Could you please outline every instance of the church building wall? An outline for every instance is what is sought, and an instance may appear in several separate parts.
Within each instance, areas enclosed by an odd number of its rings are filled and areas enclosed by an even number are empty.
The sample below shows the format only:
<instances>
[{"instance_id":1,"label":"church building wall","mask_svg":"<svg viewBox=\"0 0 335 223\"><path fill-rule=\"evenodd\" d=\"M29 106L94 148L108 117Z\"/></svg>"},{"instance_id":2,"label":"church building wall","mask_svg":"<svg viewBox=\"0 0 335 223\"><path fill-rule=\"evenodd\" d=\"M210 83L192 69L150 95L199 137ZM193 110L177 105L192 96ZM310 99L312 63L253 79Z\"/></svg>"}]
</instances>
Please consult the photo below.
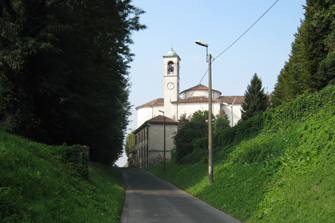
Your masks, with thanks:
<instances>
[{"instance_id":1,"label":"church building wall","mask_svg":"<svg viewBox=\"0 0 335 223\"><path fill-rule=\"evenodd\" d=\"M187 90L189 91L184 91L180 93L180 98L183 99L194 97L204 97L208 98L208 90ZM220 96L220 92L214 91L212 91L212 98L215 99L219 98Z\"/></svg>"},{"instance_id":2,"label":"church building wall","mask_svg":"<svg viewBox=\"0 0 335 223\"><path fill-rule=\"evenodd\" d=\"M191 103L182 103L178 104L179 109L178 112L178 118L179 120L180 116L186 113L187 115L185 116L189 116L191 115L195 112L200 110L201 111L208 111L208 101L200 103L199 102ZM218 115L221 108L221 103L212 103L212 111L213 115ZM174 110L177 110L177 106L175 102L174 105Z\"/></svg>"},{"instance_id":3,"label":"church building wall","mask_svg":"<svg viewBox=\"0 0 335 223\"><path fill-rule=\"evenodd\" d=\"M222 106L222 108L227 116L230 123L230 126L232 126L236 125L241 118L241 104L235 104L232 106L230 104ZM232 115L232 110L233 112L233 116ZM232 120L232 116L233 118ZM233 121L233 124L232 122Z\"/></svg>"},{"instance_id":4,"label":"church building wall","mask_svg":"<svg viewBox=\"0 0 335 223\"><path fill-rule=\"evenodd\" d=\"M163 105L159 106L151 106L143 107L139 109L137 109L137 114L138 112L137 119L137 127L141 126L142 124L148 120L161 114L163 114L158 111L160 110L164 110L164 106Z\"/></svg>"}]
</instances>

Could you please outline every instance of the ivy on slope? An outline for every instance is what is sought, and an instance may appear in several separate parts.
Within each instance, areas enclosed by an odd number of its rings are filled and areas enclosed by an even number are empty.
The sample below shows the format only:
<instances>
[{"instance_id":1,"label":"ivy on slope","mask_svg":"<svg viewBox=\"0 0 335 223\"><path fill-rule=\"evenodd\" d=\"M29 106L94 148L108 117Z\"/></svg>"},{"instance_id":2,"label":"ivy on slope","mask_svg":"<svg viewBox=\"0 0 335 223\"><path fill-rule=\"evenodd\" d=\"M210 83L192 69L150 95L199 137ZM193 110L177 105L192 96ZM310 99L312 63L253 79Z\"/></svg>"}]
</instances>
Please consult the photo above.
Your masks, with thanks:
<instances>
[{"instance_id":1,"label":"ivy on slope","mask_svg":"<svg viewBox=\"0 0 335 223\"><path fill-rule=\"evenodd\" d=\"M330 86L319 92L305 94L291 102L270 110L260 116L256 117L250 122L243 123L238 128L246 131L236 130L234 140L229 144L217 146L216 157L223 157L222 162L217 160L215 179L217 183L214 187L218 187L218 190L224 190L224 200L216 196L213 197L213 203L218 206L253 222L281 222L284 218L286 222L324 222L335 219L335 191L332 186L335 181L334 172L335 162L335 141L334 137L335 131L335 86ZM202 197L206 190L199 192L198 196ZM222 142L229 141L222 138Z\"/></svg>"},{"instance_id":2,"label":"ivy on slope","mask_svg":"<svg viewBox=\"0 0 335 223\"><path fill-rule=\"evenodd\" d=\"M214 181L213 185L208 185L208 167L203 157L197 159L203 161L182 165L178 165L172 161L167 164L166 173L162 174L162 166L153 166L149 170L157 175L218 208L246 222L335 222L335 216L335 127L335 86L329 86L319 92L305 94L294 100L241 123L235 127L214 136Z\"/></svg>"},{"instance_id":3,"label":"ivy on slope","mask_svg":"<svg viewBox=\"0 0 335 223\"><path fill-rule=\"evenodd\" d=\"M90 163L89 170L89 180L79 177L72 165L67 162L62 155L67 146L65 144L61 146L50 146L27 140L17 136L6 133L0 132L0 223L19 222L72 222L119 222L122 211L124 199L124 191L121 171L98 163Z\"/></svg>"}]
</instances>

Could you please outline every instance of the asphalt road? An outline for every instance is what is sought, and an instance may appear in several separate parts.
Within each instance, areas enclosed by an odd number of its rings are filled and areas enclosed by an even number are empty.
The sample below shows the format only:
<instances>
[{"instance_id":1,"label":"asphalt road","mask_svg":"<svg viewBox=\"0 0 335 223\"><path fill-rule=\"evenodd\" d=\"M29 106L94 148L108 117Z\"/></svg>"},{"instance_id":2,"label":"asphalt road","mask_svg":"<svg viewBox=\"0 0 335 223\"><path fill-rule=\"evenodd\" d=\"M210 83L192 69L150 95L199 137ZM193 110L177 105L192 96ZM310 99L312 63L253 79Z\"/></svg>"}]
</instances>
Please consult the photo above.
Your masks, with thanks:
<instances>
[{"instance_id":1,"label":"asphalt road","mask_svg":"<svg viewBox=\"0 0 335 223\"><path fill-rule=\"evenodd\" d=\"M185 223L198 222L209 223L236 223L241 221L239 221L192 196L182 190L150 173L141 170L128 168L121 168L124 179L126 194L125 203L121 219L121 222L126 223L150 223L154 222L167 223L176 223L180 222Z\"/></svg>"}]
</instances>

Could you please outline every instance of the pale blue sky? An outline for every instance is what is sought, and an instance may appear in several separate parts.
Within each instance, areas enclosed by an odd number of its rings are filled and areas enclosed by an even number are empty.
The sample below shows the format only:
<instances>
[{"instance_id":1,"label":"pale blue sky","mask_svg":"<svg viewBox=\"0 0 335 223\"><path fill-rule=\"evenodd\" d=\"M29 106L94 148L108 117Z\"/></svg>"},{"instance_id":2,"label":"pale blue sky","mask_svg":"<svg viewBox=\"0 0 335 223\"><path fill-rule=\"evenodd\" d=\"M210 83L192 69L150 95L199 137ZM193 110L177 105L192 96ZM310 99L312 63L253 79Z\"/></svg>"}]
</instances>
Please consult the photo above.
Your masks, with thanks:
<instances>
[{"instance_id":1,"label":"pale blue sky","mask_svg":"<svg viewBox=\"0 0 335 223\"><path fill-rule=\"evenodd\" d=\"M164 82L163 57L172 47L181 58L180 67L180 90L182 91L199 84L208 67L205 48L195 44L195 40L200 40L209 44L209 52L215 59L212 65L212 88L222 92L222 95L243 95L253 75L257 73L262 80L264 89L271 94L277 81L277 77L291 53L291 44L294 40L294 36L304 17L304 10L302 5L306 4L306 0L279 0L273 8L237 42L221 56L216 57L239 37L266 11L277 1L275 0L194 0L190 1L184 0L133 0L132 4L146 11L141 17L140 22L148 26L146 30L133 33L132 38L134 42L130 50L135 54L134 61L130 64L131 68L129 69L131 86L130 101L133 107L128 128L133 130L137 128L137 114L135 107L164 96L163 92ZM125 164L126 159L124 155L117 163L120 167ZM208 78L207 74L200 83L208 87Z\"/></svg>"}]
</instances>

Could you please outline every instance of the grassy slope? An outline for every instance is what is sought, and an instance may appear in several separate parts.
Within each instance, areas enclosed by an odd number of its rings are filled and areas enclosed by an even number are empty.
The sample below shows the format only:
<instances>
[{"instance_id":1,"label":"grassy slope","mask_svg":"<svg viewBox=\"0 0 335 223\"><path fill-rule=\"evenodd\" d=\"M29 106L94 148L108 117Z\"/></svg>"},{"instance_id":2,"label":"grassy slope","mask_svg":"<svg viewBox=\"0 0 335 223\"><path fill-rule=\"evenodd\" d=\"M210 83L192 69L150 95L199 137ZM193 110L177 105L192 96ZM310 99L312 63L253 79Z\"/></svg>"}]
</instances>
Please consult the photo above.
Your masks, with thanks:
<instances>
[{"instance_id":1,"label":"grassy slope","mask_svg":"<svg viewBox=\"0 0 335 223\"><path fill-rule=\"evenodd\" d=\"M214 183L208 186L208 168L206 162L199 162L194 164L178 165L172 161L167 163L166 174L163 174L161 165L153 166L149 171L170 182L207 202L245 222L335 222L335 115L335 87L331 86L318 93L304 95L298 99L268 112L263 116L264 124L257 134L250 137L246 137L241 141L223 146L214 153Z\"/></svg>"},{"instance_id":2,"label":"grassy slope","mask_svg":"<svg viewBox=\"0 0 335 223\"><path fill-rule=\"evenodd\" d=\"M89 180L84 180L75 176L70 166L63 164L62 158L59 154L64 148L64 146L55 147L37 143L23 139L19 137L4 133L0 133L0 222L108 222L119 222L122 210L124 199L124 194L122 174L118 169L101 165L97 163L91 163L89 169L90 171Z\"/></svg>"}]
</instances>

